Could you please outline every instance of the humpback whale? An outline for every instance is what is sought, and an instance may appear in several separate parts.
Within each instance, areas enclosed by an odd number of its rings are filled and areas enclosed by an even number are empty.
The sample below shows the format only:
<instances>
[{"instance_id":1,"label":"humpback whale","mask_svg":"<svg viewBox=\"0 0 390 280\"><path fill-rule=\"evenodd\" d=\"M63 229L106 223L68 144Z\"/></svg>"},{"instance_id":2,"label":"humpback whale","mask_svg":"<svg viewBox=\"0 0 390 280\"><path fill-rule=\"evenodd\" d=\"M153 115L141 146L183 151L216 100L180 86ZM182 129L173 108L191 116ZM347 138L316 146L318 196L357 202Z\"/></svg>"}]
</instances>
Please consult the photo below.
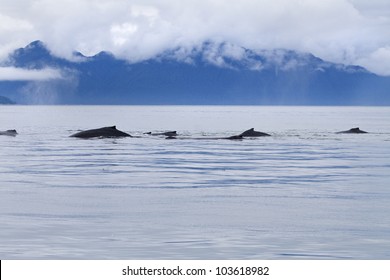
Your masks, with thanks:
<instances>
[{"instance_id":1,"label":"humpback whale","mask_svg":"<svg viewBox=\"0 0 390 280\"><path fill-rule=\"evenodd\" d=\"M205 137L199 138L201 137L193 138L178 138L181 139L185 139L204 140L216 140L223 139L234 140L238 140L242 139L246 137L255 137L270 136L272 135L262 132L253 130L255 129L253 128L252 128L245 131L240 134L227 137ZM177 135L175 134L171 134L173 135L166 134L167 138L165 139L179 139L175 137Z\"/></svg>"},{"instance_id":2,"label":"humpback whale","mask_svg":"<svg viewBox=\"0 0 390 280\"><path fill-rule=\"evenodd\" d=\"M169 136L164 139L178 139L183 140L187 139L192 140L227 140L240 140L244 138L240 135L233 135L235 136L225 137L199 137L195 138L187 137L182 137L178 138L174 136Z\"/></svg>"},{"instance_id":3,"label":"humpback whale","mask_svg":"<svg viewBox=\"0 0 390 280\"><path fill-rule=\"evenodd\" d=\"M96 129L92 129L79 132L72 135L70 137L84 138L84 139L100 137L101 138L111 138L128 137L132 137L132 136L126 133L119 130L117 130L116 126L112 126L110 127L104 127Z\"/></svg>"},{"instance_id":4,"label":"humpback whale","mask_svg":"<svg viewBox=\"0 0 390 280\"><path fill-rule=\"evenodd\" d=\"M223 139L234 140L238 140L243 139L243 136L241 135L235 135L225 138L221 138Z\"/></svg>"},{"instance_id":5,"label":"humpback whale","mask_svg":"<svg viewBox=\"0 0 390 280\"><path fill-rule=\"evenodd\" d=\"M243 139L243 136L239 135L235 135L227 137L193 137L195 138L189 137L182 137L178 138L174 136L170 135L171 136L168 136L164 139L182 139L199 140L224 140L222 139L229 140L239 140Z\"/></svg>"},{"instance_id":6,"label":"humpback whale","mask_svg":"<svg viewBox=\"0 0 390 280\"><path fill-rule=\"evenodd\" d=\"M16 130L13 129L13 130L0 131L0 135L11 136L16 136L18 134Z\"/></svg>"},{"instance_id":7,"label":"humpback whale","mask_svg":"<svg viewBox=\"0 0 390 280\"><path fill-rule=\"evenodd\" d=\"M252 129L247 130L240 134L240 136L245 137L255 137L268 136L272 136L268 134L263 132L255 131L254 128L250 128Z\"/></svg>"},{"instance_id":8,"label":"humpback whale","mask_svg":"<svg viewBox=\"0 0 390 280\"><path fill-rule=\"evenodd\" d=\"M352 128L348 130L344 131L336 132L338 134L359 134L368 133L368 132L360 130L359 127L355 127L357 128Z\"/></svg>"},{"instance_id":9,"label":"humpback whale","mask_svg":"<svg viewBox=\"0 0 390 280\"><path fill-rule=\"evenodd\" d=\"M145 134L155 136L163 136L172 137L177 136L177 131L168 131L164 132L158 133L147 132L143 134Z\"/></svg>"}]
</instances>

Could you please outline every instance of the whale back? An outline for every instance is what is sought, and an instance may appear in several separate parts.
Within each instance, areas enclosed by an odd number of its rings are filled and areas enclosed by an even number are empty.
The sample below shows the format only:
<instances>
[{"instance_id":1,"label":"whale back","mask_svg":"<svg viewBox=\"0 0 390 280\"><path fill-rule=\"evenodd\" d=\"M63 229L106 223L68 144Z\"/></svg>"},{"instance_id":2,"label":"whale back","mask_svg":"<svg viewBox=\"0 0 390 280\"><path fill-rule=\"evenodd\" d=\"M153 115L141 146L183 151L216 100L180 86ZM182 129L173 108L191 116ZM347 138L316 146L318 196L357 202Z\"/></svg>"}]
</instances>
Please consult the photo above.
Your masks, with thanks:
<instances>
[{"instance_id":1,"label":"whale back","mask_svg":"<svg viewBox=\"0 0 390 280\"><path fill-rule=\"evenodd\" d=\"M361 128L357 127L356 128L352 128L348 130L344 131L336 132L339 134L360 134L369 133L367 132L359 129Z\"/></svg>"},{"instance_id":2,"label":"whale back","mask_svg":"<svg viewBox=\"0 0 390 280\"><path fill-rule=\"evenodd\" d=\"M14 129L10 130L2 131L0 131L0 135L12 136L16 136L18 134L16 130Z\"/></svg>"},{"instance_id":3,"label":"whale back","mask_svg":"<svg viewBox=\"0 0 390 280\"><path fill-rule=\"evenodd\" d=\"M254 128L250 128L252 129L249 129L240 134L240 136L245 137L256 137L267 136L271 136L268 134L263 132L257 131L254 130Z\"/></svg>"},{"instance_id":4,"label":"whale back","mask_svg":"<svg viewBox=\"0 0 390 280\"><path fill-rule=\"evenodd\" d=\"M166 137L174 136L172 137L177 136L177 131L166 131L164 132L153 133L151 132L145 132L144 134L148 135L157 136L168 136Z\"/></svg>"},{"instance_id":5,"label":"whale back","mask_svg":"<svg viewBox=\"0 0 390 280\"><path fill-rule=\"evenodd\" d=\"M243 139L243 136L241 135L235 135L231 136L224 139L233 140L239 140Z\"/></svg>"},{"instance_id":6,"label":"whale back","mask_svg":"<svg viewBox=\"0 0 390 280\"><path fill-rule=\"evenodd\" d=\"M98 138L96 137L103 138L113 138L126 137L130 137L132 136L128 134L117 129L116 126L112 126L108 127L104 127L96 129L92 129L79 132L72 135L69 137L83 138L87 139L88 138Z\"/></svg>"}]
</instances>

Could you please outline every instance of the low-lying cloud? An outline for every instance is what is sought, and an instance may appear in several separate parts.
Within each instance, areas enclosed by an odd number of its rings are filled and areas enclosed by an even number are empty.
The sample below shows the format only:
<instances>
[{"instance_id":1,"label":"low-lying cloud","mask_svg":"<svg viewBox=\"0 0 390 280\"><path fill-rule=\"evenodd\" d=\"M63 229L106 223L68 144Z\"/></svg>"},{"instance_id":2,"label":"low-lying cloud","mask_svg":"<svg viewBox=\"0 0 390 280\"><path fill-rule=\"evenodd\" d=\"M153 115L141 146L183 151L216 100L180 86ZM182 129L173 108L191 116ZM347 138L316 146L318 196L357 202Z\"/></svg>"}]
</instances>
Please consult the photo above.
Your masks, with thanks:
<instances>
[{"instance_id":1,"label":"low-lying cloud","mask_svg":"<svg viewBox=\"0 0 390 280\"><path fill-rule=\"evenodd\" d=\"M0 81L45 81L57 79L61 79L63 78L60 71L55 69L50 68L40 69L40 70L11 67L0 67Z\"/></svg>"},{"instance_id":2,"label":"low-lying cloud","mask_svg":"<svg viewBox=\"0 0 390 280\"><path fill-rule=\"evenodd\" d=\"M179 0L115 0L19 0L3 0L0 9L0 57L4 57L13 49L25 45L34 40L39 39L45 42L54 54L69 58L75 49L87 55L93 55L103 50L110 51L115 55L133 62L153 57L169 49L181 49L183 54L190 53L192 49L200 46L204 41L225 42L257 50L266 49L289 49L311 53L323 59L338 63L359 64L379 74L390 75L390 59L386 52L390 47L390 4L388 0L329 0L325 1L311 0L244 0L240 1L210 0L183 1Z\"/></svg>"}]
</instances>

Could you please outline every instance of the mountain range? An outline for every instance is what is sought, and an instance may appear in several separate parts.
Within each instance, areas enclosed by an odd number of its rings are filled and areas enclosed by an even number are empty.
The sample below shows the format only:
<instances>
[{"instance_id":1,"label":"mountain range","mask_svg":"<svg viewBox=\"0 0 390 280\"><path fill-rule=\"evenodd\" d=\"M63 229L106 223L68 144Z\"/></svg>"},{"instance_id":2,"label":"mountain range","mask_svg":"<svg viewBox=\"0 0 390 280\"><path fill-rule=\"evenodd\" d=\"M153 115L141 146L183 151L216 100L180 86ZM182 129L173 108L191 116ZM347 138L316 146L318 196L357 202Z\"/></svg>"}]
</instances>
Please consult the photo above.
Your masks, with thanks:
<instances>
[{"instance_id":1,"label":"mountain range","mask_svg":"<svg viewBox=\"0 0 390 280\"><path fill-rule=\"evenodd\" d=\"M14 102L8 98L4 97L5 96L0 96L0 104L3 105L8 105L15 104L15 102Z\"/></svg>"},{"instance_id":2,"label":"mountain range","mask_svg":"<svg viewBox=\"0 0 390 280\"><path fill-rule=\"evenodd\" d=\"M0 95L21 104L97 104L208 105L390 105L390 77L379 76L361 67L327 62L311 54L282 49L272 50L252 50L226 43L205 42L200 46L191 50L177 49L167 51L151 59L133 62L118 58L107 52L102 52L90 57L76 52L71 60L66 59L53 55L41 41L36 41L23 48L15 50L1 66L52 74L49 78L22 80L0 80Z\"/></svg>"}]
</instances>

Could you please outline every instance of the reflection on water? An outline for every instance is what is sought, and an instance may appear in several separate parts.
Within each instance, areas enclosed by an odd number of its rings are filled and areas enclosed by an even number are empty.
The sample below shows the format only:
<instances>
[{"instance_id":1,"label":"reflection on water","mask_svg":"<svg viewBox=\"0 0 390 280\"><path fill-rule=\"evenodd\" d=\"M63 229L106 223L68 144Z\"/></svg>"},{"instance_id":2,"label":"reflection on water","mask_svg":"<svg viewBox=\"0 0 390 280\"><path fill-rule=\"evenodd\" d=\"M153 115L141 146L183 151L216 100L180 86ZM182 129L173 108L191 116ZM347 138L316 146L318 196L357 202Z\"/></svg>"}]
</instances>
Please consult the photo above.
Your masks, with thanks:
<instances>
[{"instance_id":1,"label":"reflection on water","mask_svg":"<svg viewBox=\"0 0 390 280\"><path fill-rule=\"evenodd\" d=\"M0 244L0 258L5 259L295 259L388 259L390 255L390 177L390 131L386 131L390 120L390 108L251 107L28 107L9 106L0 108L0 130L18 129L18 137L0 137L0 217L1 221ZM272 134L271 137L238 141L220 140L173 140L143 135L144 131L175 130L185 136L227 136L236 134L251 127ZM143 138L81 140L67 137L78 130L116 124L120 129ZM372 133L365 135L340 135L333 132L357 126Z\"/></svg>"}]
</instances>

